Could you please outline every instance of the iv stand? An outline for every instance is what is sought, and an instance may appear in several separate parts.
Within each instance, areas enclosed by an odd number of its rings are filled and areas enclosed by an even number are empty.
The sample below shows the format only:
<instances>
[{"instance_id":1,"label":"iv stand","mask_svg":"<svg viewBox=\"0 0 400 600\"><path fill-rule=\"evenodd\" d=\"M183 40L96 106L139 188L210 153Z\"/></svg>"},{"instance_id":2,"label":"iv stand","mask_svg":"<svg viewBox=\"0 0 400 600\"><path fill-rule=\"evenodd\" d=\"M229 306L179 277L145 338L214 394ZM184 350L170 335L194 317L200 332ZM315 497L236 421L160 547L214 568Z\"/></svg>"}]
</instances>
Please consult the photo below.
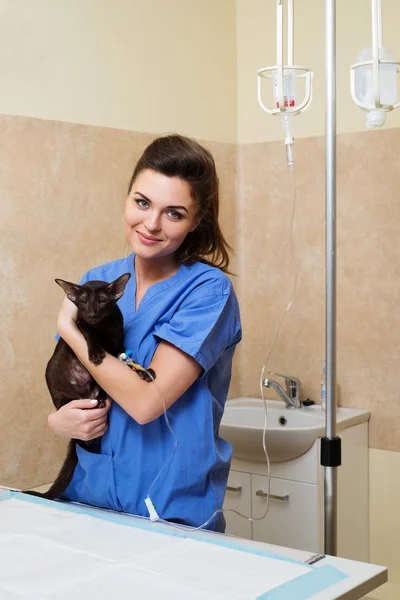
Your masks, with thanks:
<instances>
[{"instance_id":1,"label":"iv stand","mask_svg":"<svg viewBox=\"0 0 400 600\"><path fill-rule=\"evenodd\" d=\"M326 215L326 367L326 394L325 437L321 439L321 463L324 467L324 536L325 554L337 556L337 468L341 463L341 438L336 436L336 413L337 409L336 388L336 0L325 0L325 41L326 45L325 58L325 105L326 109L325 120L325 193Z\"/></svg>"},{"instance_id":2,"label":"iv stand","mask_svg":"<svg viewBox=\"0 0 400 600\"><path fill-rule=\"evenodd\" d=\"M325 436L321 440L321 464L324 468L324 529L325 553L335 556L337 552L337 468L341 463L341 438L336 436L336 262L336 37L336 0L325 0L325 84L326 98L325 139L326 143L325 158L326 244L326 341L326 399ZM277 0L277 65L258 69L258 101L262 109L273 116L285 110L283 94L283 67L282 33L283 21L282 14L283 0ZM310 69L293 65L293 0L289 0L288 5L288 58L290 69L297 73L296 77L306 77L306 94L303 102L290 112L296 114L306 109L312 101L312 73ZM270 109L262 102L261 78L272 78L275 71L277 75L278 87L278 108Z\"/></svg>"}]
</instances>

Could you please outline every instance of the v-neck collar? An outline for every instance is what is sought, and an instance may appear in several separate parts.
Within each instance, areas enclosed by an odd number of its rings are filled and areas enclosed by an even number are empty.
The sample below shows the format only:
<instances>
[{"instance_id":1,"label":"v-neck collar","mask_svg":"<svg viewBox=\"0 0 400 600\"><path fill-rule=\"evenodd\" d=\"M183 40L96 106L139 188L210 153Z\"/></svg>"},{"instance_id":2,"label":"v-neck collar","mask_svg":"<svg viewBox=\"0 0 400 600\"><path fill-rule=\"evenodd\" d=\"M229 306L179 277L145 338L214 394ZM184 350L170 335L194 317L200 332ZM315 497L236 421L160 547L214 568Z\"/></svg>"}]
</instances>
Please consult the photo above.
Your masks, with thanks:
<instances>
[{"instance_id":1,"label":"v-neck collar","mask_svg":"<svg viewBox=\"0 0 400 600\"><path fill-rule=\"evenodd\" d=\"M137 289L136 274L134 264L135 253L131 253L127 258L129 271L131 275L130 281L128 283L128 294L134 300L130 303L133 314L138 314L144 306L148 303L150 299L173 285L181 278L182 274L186 267L181 264L176 273L175 273L166 279L154 283L149 286L136 309L136 293Z\"/></svg>"}]
</instances>

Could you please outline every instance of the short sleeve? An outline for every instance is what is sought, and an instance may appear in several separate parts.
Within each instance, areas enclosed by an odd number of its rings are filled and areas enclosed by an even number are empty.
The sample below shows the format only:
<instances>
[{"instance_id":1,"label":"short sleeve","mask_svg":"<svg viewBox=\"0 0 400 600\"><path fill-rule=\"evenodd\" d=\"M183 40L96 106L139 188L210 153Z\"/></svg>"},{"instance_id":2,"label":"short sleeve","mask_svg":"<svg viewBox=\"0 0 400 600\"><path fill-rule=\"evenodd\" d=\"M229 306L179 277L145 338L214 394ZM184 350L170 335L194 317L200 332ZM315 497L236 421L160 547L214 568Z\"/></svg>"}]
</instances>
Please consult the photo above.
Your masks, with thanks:
<instances>
[{"instance_id":1,"label":"short sleeve","mask_svg":"<svg viewBox=\"0 0 400 600\"><path fill-rule=\"evenodd\" d=\"M228 294L214 293L205 294L203 289L201 295L194 293L187 298L168 323L164 323L154 334L157 339L167 341L195 359L206 372L212 367L228 348L238 343L241 338L241 329L238 305L233 290Z\"/></svg>"}]
</instances>

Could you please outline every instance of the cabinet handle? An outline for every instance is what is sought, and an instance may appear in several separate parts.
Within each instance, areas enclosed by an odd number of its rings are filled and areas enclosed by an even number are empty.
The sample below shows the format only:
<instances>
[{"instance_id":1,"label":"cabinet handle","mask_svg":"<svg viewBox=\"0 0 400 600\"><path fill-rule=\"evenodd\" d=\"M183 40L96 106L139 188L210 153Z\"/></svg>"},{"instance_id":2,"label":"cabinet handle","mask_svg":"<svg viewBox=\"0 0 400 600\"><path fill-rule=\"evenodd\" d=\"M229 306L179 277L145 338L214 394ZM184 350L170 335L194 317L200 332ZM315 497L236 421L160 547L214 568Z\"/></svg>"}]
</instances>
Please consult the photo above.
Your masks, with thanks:
<instances>
[{"instance_id":1,"label":"cabinet handle","mask_svg":"<svg viewBox=\"0 0 400 600\"><path fill-rule=\"evenodd\" d=\"M289 500L289 495L285 495L283 496L281 495L269 494L270 499L279 500L277 501L286 502ZM262 497L264 498L268 498L268 493L267 493L260 489L256 491L256 496Z\"/></svg>"},{"instance_id":2,"label":"cabinet handle","mask_svg":"<svg viewBox=\"0 0 400 600\"><path fill-rule=\"evenodd\" d=\"M233 487L228 485L226 488L227 491L238 493L241 493L242 489L242 486Z\"/></svg>"}]
</instances>

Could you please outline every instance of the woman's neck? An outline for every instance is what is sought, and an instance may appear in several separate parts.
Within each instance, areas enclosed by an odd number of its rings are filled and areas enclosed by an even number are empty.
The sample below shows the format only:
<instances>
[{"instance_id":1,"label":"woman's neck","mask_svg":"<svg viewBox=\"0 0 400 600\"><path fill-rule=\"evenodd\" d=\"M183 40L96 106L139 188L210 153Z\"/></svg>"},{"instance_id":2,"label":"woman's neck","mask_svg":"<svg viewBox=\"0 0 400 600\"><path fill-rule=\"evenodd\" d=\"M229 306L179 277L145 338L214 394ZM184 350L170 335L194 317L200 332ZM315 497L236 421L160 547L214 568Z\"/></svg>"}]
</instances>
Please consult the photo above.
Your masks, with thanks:
<instances>
[{"instance_id":1,"label":"woman's neck","mask_svg":"<svg viewBox=\"0 0 400 600\"><path fill-rule=\"evenodd\" d=\"M157 260L151 259L144 259L135 255L134 260L135 273L137 281L144 285L151 285L154 283L167 279L175 274L179 268L179 263L177 263L173 256L163 257Z\"/></svg>"}]
</instances>

